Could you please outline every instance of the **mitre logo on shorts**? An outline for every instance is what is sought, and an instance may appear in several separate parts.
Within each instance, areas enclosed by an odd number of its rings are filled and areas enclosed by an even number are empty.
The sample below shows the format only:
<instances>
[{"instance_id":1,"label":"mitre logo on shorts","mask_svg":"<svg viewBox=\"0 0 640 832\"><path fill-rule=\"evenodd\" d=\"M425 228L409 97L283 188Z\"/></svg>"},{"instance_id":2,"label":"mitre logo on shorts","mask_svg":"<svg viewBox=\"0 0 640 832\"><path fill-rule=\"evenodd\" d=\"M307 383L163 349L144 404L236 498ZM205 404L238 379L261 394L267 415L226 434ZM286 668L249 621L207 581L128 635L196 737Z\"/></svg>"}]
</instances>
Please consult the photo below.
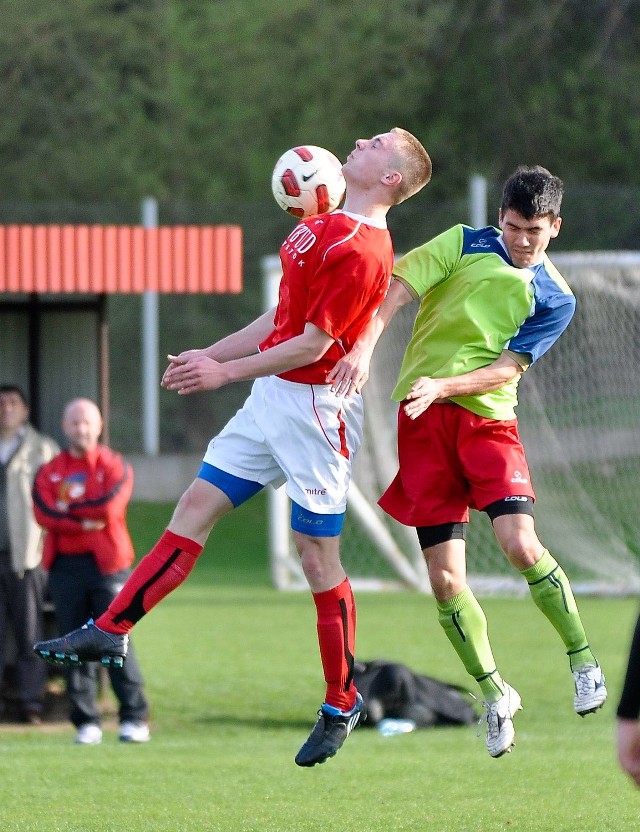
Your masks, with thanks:
<instances>
[{"instance_id":1,"label":"mitre logo on shorts","mask_svg":"<svg viewBox=\"0 0 640 832\"><path fill-rule=\"evenodd\" d=\"M312 496L326 496L327 493L326 489L314 488L305 488L305 493Z\"/></svg>"},{"instance_id":2,"label":"mitre logo on shorts","mask_svg":"<svg viewBox=\"0 0 640 832\"><path fill-rule=\"evenodd\" d=\"M510 481L513 483L520 483L525 484L529 481L523 476L522 472L516 470L513 472L513 476Z\"/></svg>"}]
</instances>

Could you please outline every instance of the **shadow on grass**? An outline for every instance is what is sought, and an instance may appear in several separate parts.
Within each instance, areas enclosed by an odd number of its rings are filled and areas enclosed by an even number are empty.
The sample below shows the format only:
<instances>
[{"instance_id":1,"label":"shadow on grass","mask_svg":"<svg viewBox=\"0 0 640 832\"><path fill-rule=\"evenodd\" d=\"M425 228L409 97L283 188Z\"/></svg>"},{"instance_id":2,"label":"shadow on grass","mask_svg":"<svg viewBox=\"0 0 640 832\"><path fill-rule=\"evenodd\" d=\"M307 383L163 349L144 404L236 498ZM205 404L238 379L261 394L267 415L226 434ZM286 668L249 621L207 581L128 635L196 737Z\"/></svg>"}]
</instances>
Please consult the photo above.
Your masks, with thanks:
<instances>
[{"instance_id":1,"label":"shadow on grass","mask_svg":"<svg viewBox=\"0 0 640 832\"><path fill-rule=\"evenodd\" d=\"M203 716L194 719L194 723L202 725L213 726L232 726L279 730L282 729L307 729L315 723L315 719L313 716L308 720L296 720L270 717L266 718L246 717L241 717L233 715L218 714Z\"/></svg>"},{"instance_id":2,"label":"shadow on grass","mask_svg":"<svg viewBox=\"0 0 640 832\"><path fill-rule=\"evenodd\" d=\"M315 723L315 715L308 720L297 720L269 717L262 718L242 717L224 714L197 717L192 721L196 724L210 726L228 726L245 727L271 730L294 729L309 730ZM414 729L421 731L441 731L445 729L469 729L469 724L462 725L441 723ZM359 723L356 730L374 729L376 724L364 722Z\"/></svg>"}]
</instances>

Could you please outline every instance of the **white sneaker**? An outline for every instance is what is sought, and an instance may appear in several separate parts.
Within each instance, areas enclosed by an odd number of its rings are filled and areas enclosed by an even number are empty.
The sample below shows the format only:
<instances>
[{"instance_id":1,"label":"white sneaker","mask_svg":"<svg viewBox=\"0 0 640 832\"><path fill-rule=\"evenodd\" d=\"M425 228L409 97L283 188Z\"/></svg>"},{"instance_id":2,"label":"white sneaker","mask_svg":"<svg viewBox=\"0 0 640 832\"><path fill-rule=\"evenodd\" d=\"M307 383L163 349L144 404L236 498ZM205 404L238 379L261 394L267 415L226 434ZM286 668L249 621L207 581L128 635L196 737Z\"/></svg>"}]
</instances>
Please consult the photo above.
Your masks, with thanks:
<instances>
[{"instance_id":1,"label":"white sneaker","mask_svg":"<svg viewBox=\"0 0 640 832\"><path fill-rule=\"evenodd\" d=\"M75 742L77 744L90 745L96 745L101 743L102 739L102 731L100 727L93 723L85 723L79 727L76 735Z\"/></svg>"},{"instance_id":2,"label":"white sneaker","mask_svg":"<svg viewBox=\"0 0 640 832\"><path fill-rule=\"evenodd\" d=\"M594 712L602 707L607 697L607 690L605 686L605 678L599 665L588 664L572 672L575 685L574 709L582 717Z\"/></svg>"},{"instance_id":3,"label":"white sneaker","mask_svg":"<svg viewBox=\"0 0 640 832\"><path fill-rule=\"evenodd\" d=\"M119 734L119 738L121 742L143 743L150 740L150 733L148 725L143 722L124 721L120 725Z\"/></svg>"},{"instance_id":4,"label":"white sneaker","mask_svg":"<svg viewBox=\"0 0 640 832\"><path fill-rule=\"evenodd\" d=\"M515 732L513 724L513 717L518 710L522 709L520 694L504 681L504 695L497 701L492 703L484 702L483 706L486 710L486 719L487 725L486 742L487 750L492 757L496 758L510 752L515 742Z\"/></svg>"}]
</instances>

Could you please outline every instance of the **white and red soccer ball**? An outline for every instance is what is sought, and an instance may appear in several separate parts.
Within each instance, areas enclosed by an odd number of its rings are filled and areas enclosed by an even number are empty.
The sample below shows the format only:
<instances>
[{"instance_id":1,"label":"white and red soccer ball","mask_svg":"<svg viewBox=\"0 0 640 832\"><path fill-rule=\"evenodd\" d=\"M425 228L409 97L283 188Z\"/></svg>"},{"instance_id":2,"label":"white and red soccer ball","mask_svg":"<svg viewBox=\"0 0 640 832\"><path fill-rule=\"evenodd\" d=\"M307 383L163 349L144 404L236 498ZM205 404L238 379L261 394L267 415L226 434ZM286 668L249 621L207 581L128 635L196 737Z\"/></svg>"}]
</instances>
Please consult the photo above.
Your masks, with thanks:
<instances>
[{"instance_id":1,"label":"white and red soccer ball","mask_svg":"<svg viewBox=\"0 0 640 832\"><path fill-rule=\"evenodd\" d=\"M298 218L302 218L334 210L342 200L346 187L340 160L330 151L314 145L302 145L286 151L277 162L274 168L272 178L272 190L276 201L282 209Z\"/></svg>"}]
</instances>

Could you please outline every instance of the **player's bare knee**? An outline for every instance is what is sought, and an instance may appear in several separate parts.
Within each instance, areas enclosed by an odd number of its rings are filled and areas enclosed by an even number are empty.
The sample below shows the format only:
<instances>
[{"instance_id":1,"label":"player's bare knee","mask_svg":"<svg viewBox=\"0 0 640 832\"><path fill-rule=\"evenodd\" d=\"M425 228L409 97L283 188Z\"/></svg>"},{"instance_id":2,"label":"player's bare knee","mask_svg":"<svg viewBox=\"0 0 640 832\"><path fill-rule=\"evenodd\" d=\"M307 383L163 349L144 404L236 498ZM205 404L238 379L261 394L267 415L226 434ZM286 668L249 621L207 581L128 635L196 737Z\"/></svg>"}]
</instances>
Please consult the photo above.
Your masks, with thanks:
<instances>
[{"instance_id":1,"label":"player's bare knee","mask_svg":"<svg viewBox=\"0 0 640 832\"><path fill-rule=\"evenodd\" d=\"M466 582L466 578L464 574L460 575L455 572L432 565L430 565L428 569L430 583L435 599L440 602L444 602L449 600L458 594L464 589Z\"/></svg>"},{"instance_id":2,"label":"player's bare knee","mask_svg":"<svg viewBox=\"0 0 640 832\"><path fill-rule=\"evenodd\" d=\"M304 574L310 586L313 588L325 583L326 578L325 573L326 571L325 566L320 558L307 555L301 555L301 562Z\"/></svg>"},{"instance_id":3,"label":"player's bare knee","mask_svg":"<svg viewBox=\"0 0 640 832\"><path fill-rule=\"evenodd\" d=\"M466 564L465 549L466 523L447 523L437 526L421 527L417 529L419 539L427 566L430 582L434 595L438 601L446 601L453 597L463 590L466 584Z\"/></svg>"},{"instance_id":4,"label":"player's bare knee","mask_svg":"<svg viewBox=\"0 0 640 832\"><path fill-rule=\"evenodd\" d=\"M516 530L507 535L504 535L499 538L499 542L502 549L510 563L520 571L532 567L540 558L544 550L537 536L518 530Z\"/></svg>"},{"instance_id":5,"label":"player's bare knee","mask_svg":"<svg viewBox=\"0 0 640 832\"><path fill-rule=\"evenodd\" d=\"M295 544L301 560L302 569L309 584L314 591L327 587L341 581L343 573L337 541L333 538L312 537L296 532L294 536Z\"/></svg>"},{"instance_id":6,"label":"player's bare knee","mask_svg":"<svg viewBox=\"0 0 640 832\"><path fill-rule=\"evenodd\" d=\"M533 503L530 497L521 497L516 501L512 498L494 503L485 509L492 522L497 541L511 564L516 568L520 570L526 569L534 565L540 558L544 550L536 534L533 515Z\"/></svg>"},{"instance_id":7,"label":"player's bare knee","mask_svg":"<svg viewBox=\"0 0 640 832\"><path fill-rule=\"evenodd\" d=\"M300 557L303 570L308 579L316 578L320 579L324 570L324 560L321 543L318 539L311 538L304 535L296 534L295 539L296 548Z\"/></svg>"}]
</instances>

